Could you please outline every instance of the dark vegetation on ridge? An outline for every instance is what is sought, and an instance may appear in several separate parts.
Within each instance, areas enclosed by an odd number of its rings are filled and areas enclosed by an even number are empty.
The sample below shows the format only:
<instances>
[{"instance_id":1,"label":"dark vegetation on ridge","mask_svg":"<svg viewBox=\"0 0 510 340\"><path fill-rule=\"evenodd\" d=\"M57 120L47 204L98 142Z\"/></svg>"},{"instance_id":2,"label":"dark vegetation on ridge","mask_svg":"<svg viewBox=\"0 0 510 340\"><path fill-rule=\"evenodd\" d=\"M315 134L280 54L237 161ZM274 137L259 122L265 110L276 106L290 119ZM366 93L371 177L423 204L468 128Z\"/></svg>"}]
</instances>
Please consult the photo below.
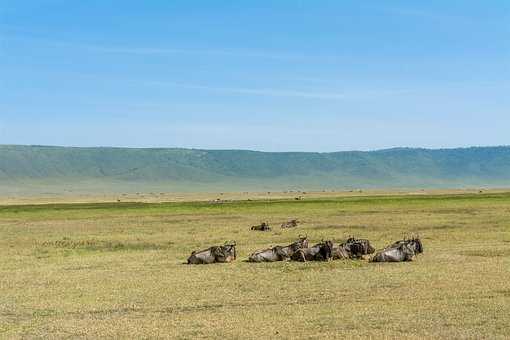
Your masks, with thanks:
<instances>
[{"instance_id":1,"label":"dark vegetation on ridge","mask_svg":"<svg viewBox=\"0 0 510 340\"><path fill-rule=\"evenodd\" d=\"M510 182L510 147L485 147L435 150L425 149L399 148L366 152L359 151L324 153L298 152L284 152L278 153L235 150L208 150L165 148L142 149L97 147L87 148L4 145L0 147L0 190L8 193L26 191L44 192L108 190L113 191L205 191L249 190L326 189L415 187L507 186Z\"/></svg>"}]
</instances>

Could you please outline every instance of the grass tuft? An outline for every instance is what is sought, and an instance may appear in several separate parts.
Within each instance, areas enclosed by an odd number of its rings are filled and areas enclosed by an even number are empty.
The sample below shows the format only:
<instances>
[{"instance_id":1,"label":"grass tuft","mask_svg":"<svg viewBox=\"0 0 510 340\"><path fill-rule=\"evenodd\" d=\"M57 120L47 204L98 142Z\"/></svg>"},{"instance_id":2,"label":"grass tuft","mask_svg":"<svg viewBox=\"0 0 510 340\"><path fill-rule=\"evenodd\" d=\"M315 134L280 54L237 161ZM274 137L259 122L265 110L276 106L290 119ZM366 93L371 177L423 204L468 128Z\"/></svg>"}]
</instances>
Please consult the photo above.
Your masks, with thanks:
<instances>
[{"instance_id":1,"label":"grass tuft","mask_svg":"<svg viewBox=\"0 0 510 340\"><path fill-rule=\"evenodd\" d=\"M155 250L167 249L170 245L169 243L165 244L161 244L144 242L125 242L93 239L75 240L65 237L59 240L49 241L45 241L40 244L43 247L60 249L71 250L103 251L117 251L128 250L132 251Z\"/></svg>"},{"instance_id":2,"label":"grass tuft","mask_svg":"<svg viewBox=\"0 0 510 340\"><path fill-rule=\"evenodd\" d=\"M503 257L510 256L510 249L480 249L478 250L471 250L463 251L460 253L461 255L479 257Z\"/></svg>"}]
</instances>

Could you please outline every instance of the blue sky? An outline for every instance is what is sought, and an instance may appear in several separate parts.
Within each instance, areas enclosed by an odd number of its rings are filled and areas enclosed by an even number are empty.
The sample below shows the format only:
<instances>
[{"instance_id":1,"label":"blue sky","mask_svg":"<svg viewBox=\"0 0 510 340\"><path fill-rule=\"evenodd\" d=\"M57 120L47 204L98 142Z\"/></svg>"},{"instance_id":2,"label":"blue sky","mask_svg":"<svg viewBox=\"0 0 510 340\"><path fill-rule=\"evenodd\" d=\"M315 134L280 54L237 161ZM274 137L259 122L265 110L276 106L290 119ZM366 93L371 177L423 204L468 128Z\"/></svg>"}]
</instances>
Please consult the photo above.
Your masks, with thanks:
<instances>
[{"instance_id":1,"label":"blue sky","mask_svg":"<svg viewBox=\"0 0 510 340\"><path fill-rule=\"evenodd\" d=\"M510 145L510 1L283 1L176 1L164 0L140 1L0 0L0 144L33 144L86 146L187 147L215 149L251 149L269 151L316 151L367 150L401 146L438 148L479 145Z\"/></svg>"}]
</instances>

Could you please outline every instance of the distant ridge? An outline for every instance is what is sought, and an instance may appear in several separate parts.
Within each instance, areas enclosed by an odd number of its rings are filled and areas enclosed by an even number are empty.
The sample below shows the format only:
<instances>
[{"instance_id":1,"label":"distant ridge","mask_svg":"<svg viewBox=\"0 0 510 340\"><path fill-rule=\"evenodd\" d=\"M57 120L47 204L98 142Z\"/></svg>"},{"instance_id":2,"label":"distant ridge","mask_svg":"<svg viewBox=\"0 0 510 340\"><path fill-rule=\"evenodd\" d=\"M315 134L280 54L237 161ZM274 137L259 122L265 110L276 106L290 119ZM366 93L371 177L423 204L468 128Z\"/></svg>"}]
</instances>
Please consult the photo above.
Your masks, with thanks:
<instances>
[{"instance_id":1,"label":"distant ridge","mask_svg":"<svg viewBox=\"0 0 510 340\"><path fill-rule=\"evenodd\" d=\"M318 190L326 189L420 187L454 188L480 186L510 186L510 146L445 149L397 148L373 151L354 151L325 153L303 152L265 152L241 150L209 150L174 148L65 147L43 146L0 145L0 194L33 193L91 192L178 191L233 191L256 190L288 190L295 189Z\"/></svg>"}]
</instances>

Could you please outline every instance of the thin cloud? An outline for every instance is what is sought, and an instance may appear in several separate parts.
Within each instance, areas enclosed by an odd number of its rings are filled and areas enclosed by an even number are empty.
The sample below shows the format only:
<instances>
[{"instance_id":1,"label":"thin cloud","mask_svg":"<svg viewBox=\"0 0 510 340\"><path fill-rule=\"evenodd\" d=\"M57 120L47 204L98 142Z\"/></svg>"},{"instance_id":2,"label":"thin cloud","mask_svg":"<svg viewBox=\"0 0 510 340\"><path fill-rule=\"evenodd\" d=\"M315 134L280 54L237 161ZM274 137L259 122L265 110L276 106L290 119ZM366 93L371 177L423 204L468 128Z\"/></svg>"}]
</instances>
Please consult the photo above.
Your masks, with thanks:
<instances>
[{"instance_id":1,"label":"thin cloud","mask_svg":"<svg viewBox=\"0 0 510 340\"><path fill-rule=\"evenodd\" d=\"M8 40L15 40L25 42L32 42L55 48L76 49L94 53L109 54L137 55L152 56L189 55L211 55L229 57L236 57L259 58L279 60L293 60L310 58L303 54L293 53L273 52L269 52L247 49L219 48L169 48L141 47L137 46L133 47L111 45L107 46L98 44L90 44L71 42L42 39L30 37L22 37L8 36L4 33L1 38L5 41Z\"/></svg>"},{"instance_id":2,"label":"thin cloud","mask_svg":"<svg viewBox=\"0 0 510 340\"><path fill-rule=\"evenodd\" d=\"M360 92L322 92L304 91L288 89L277 89L265 88L259 89L253 88L221 87L202 85L160 81L149 81L143 83L147 85L168 86L190 89L204 90L223 93L252 95L278 97L294 97L308 99L338 100L360 98L384 96L401 95L413 93L415 91L407 90L368 90Z\"/></svg>"},{"instance_id":3,"label":"thin cloud","mask_svg":"<svg viewBox=\"0 0 510 340\"><path fill-rule=\"evenodd\" d=\"M224 93L237 94L278 97L294 97L310 99L325 99L334 100L345 99L345 94L343 93L315 92L299 91L294 90L268 89L242 88L209 86L205 85L189 84L170 82L150 81L143 84L161 86L169 86L190 89L204 90L208 91Z\"/></svg>"},{"instance_id":4,"label":"thin cloud","mask_svg":"<svg viewBox=\"0 0 510 340\"><path fill-rule=\"evenodd\" d=\"M361 91L354 91L346 92L340 91L336 92L312 91L308 91L292 89L258 88L220 86L196 84L169 81L147 80L124 79L112 77L105 77L102 75L93 74L73 73L73 76L77 76L94 79L102 81L110 81L119 82L136 86L146 86L169 87L204 91L216 93L258 96L273 97L282 97L308 99L328 100L364 99L368 98L404 95L416 92L415 91L406 89L369 89Z\"/></svg>"},{"instance_id":5,"label":"thin cloud","mask_svg":"<svg viewBox=\"0 0 510 340\"><path fill-rule=\"evenodd\" d=\"M308 99L339 100L345 99L347 97L345 93L341 92L322 92L306 91L290 89L258 88L234 87L216 86L184 83L168 81L146 80L142 80L124 79L112 77L105 77L101 75L94 74L72 73L73 76L75 76L103 81L111 81L134 85L166 87L172 87L185 89L200 90L211 92L230 94L276 97L288 97ZM386 94L391 94L389 90ZM374 91L373 94L378 93Z\"/></svg>"},{"instance_id":6,"label":"thin cloud","mask_svg":"<svg viewBox=\"0 0 510 340\"><path fill-rule=\"evenodd\" d=\"M279 53L268 53L259 51L238 49L202 49L198 48L194 49L172 48L158 48L136 47L108 47L96 45L84 45L68 44L62 43L62 45L72 46L102 53L123 54L162 56L176 54L210 55L244 57L262 58L271 59L281 59L281 60L305 58L305 56Z\"/></svg>"}]
</instances>

